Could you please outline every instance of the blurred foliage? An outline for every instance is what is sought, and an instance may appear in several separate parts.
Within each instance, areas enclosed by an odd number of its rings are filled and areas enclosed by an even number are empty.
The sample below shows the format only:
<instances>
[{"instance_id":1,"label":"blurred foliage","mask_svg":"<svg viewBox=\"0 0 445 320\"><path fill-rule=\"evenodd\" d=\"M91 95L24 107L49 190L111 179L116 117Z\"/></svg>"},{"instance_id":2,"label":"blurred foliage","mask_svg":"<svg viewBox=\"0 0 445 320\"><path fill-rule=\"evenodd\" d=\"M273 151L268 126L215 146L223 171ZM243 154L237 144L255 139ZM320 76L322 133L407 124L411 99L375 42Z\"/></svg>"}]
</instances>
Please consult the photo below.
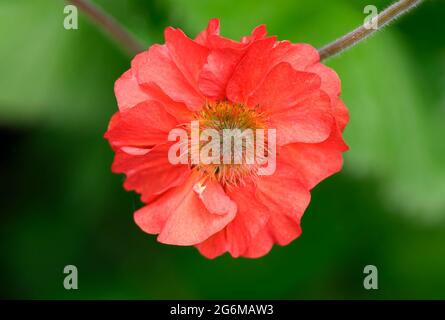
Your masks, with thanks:
<instances>
[{"instance_id":1,"label":"blurred foliage","mask_svg":"<svg viewBox=\"0 0 445 320\"><path fill-rule=\"evenodd\" d=\"M110 117L117 110L112 83L129 67L129 60L118 46L81 15L78 30L63 30L63 1L45 0L2 0L0 4L0 36L2 43L0 54L0 125L2 153L0 171L3 182L0 188L2 220L0 227L0 296L11 298L148 298L359 298L445 298L445 147L444 104L445 38L438 32L443 29L445 1L430 0L383 32L327 63L338 72L342 80L342 95L350 110L351 120L345 134L350 150L347 154L344 171L325 181L313 191L312 202L303 219L303 236L287 247L275 247L269 255L258 260L234 259L227 256L207 261L193 248L167 246L157 243L154 237L141 232L133 222L132 212L141 206L137 195L125 192L122 186L123 177L111 174L112 152L102 137ZM270 33L295 42L306 42L318 47L345 33L364 20L363 8L369 1L355 0L281 0L277 1L189 0L148 1L140 0L103 0L97 2L146 43L162 42L163 28L169 25L180 27L192 37L202 30L211 16L221 18L223 35L238 39L259 24L266 24ZM363 290L363 266L374 263L379 269L379 291ZM75 264L79 270L79 291L63 290L63 266ZM380 10L391 1L374 1Z\"/></svg>"}]
</instances>

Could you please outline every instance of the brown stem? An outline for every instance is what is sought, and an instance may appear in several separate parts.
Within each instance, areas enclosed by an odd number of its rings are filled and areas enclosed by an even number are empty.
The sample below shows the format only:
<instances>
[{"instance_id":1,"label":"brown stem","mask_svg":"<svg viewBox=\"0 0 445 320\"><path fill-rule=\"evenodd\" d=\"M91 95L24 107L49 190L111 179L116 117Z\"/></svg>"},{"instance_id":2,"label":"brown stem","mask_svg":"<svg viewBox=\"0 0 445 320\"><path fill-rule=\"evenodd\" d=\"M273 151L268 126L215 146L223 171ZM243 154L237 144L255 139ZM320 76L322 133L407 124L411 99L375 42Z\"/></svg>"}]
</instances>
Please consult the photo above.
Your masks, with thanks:
<instances>
[{"instance_id":1,"label":"brown stem","mask_svg":"<svg viewBox=\"0 0 445 320\"><path fill-rule=\"evenodd\" d=\"M378 25L377 29L367 28L363 25L331 43L319 49L320 60L325 60L351 47L365 39L374 33L382 29L386 25L393 21L400 16L406 13L422 2L422 0L399 0L384 10L377 17Z\"/></svg>"},{"instance_id":2,"label":"brown stem","mask_svg":"<svg viewBox=\"0 0 445 320\"><path fill-rule=\"evenodd\" d=\"M71 3L77 7L87 15L92 21L98 25L115 40L123 46L123 47L129 54L134 55L144 50L144 46L130 33L118 22L111 16L99 7L88 0L67 0Z\"/></svg>"}]
</instances>

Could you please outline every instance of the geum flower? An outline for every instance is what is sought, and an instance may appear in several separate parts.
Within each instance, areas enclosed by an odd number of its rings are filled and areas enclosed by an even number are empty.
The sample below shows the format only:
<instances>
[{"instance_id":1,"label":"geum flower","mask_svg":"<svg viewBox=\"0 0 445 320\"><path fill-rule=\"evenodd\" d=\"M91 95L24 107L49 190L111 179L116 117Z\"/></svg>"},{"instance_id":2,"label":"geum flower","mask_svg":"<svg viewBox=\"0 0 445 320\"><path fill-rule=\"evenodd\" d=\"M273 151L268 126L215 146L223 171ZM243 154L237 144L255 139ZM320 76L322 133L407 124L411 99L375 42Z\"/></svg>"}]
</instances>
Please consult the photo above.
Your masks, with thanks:
<instances>
[{"instance_id":1,"label":"geum flower","mask_svg":"<svg viewBox=\"0 0 445 320\"><path fill-rule=\"evenodd\" d=\"M277 41L275 36L267 36L265 26L259 26L239 42L220 36L218 19L212 19L205 30L192 40L180 30L169 27L165 31L165 45L155 44L132 60L131 67L114 84L119 110L112 118L105 136L115 152L113 172L126 174L125 189L137 191L146 205L134 213L135 223L145 232L158 235L158 241L166 244L194 246L206 257L214 258L228 251L233 257L260 257L269 252L274 244L287 245L301 234L300 220L310 201L310 190L325 178L342 169L342 153L348 149L342 138L342 133L348 121L348 112L340 97L340 80L334 71L320 63L318 51L308 44ZM211 117L213 123L220 121L217 127L232 126L274 128L277 136L276 167L274 174L267 176L255 175L258 164L216 165L171 164L167 156L174 141L168 141L169 132L193 120L205 125ZM241 126L240 113L244 114Z\"/></svg>"}]
</instances>

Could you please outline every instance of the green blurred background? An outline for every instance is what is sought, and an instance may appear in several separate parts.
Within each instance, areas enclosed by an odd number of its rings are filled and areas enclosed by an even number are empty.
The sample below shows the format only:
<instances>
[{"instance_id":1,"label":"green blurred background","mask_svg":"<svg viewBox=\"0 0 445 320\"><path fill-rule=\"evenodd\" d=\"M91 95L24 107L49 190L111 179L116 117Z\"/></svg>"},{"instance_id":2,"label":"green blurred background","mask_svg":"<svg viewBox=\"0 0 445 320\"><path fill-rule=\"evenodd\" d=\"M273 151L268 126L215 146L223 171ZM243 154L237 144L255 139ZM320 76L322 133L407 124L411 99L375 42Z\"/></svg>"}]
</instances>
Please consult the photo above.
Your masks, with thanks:
<instances>
[{"instance_id":1,"label":"green blurred background","mask_svg":"<svg viewBox=\"0 0 445 320\"><path fill-rule=\"evenodd\" d=\"M1 298L106 299L246 298L299 299L351 298L356 299L445 298L445 23L445 0L430 0L379 34L327 63L337 70L342 80L342 95L352 117L344 136L350 146L342 172L326 180L314 189L311 203L302 221L303 235L287 247L276 247L266 256L256 260L234 259L226 255L215 260L206 260L192 247L167 246L156 242L155 237L143 233L133 222L132 214L141 204L136 194L125 192L122 186L123 176L110 173L113 153L103 138L110 117L117 109L112 84L129 66L130 58L111 40L81 14L78 30L64 30L63 25L65 2L57 0L0 0L0 139L1 143L0 186L0 294ZM148 45L163 42L163 29L170 25L181 28L192 37L205 27L210 17L220 17L223 35L237 39L259 24L267 24L269 33L294 42L306 42L319 47L361 24L365 17L363 7L374 3L380 10L389 4L389 0L285 0L275 1L247 0L162 0L96 1ZM363 267L368 264L377 265L379 272L379 290L363 289ZM63 289L63 267L69 264L77 265L79 272L79 290Z\"/></svg>"}]
</instances>

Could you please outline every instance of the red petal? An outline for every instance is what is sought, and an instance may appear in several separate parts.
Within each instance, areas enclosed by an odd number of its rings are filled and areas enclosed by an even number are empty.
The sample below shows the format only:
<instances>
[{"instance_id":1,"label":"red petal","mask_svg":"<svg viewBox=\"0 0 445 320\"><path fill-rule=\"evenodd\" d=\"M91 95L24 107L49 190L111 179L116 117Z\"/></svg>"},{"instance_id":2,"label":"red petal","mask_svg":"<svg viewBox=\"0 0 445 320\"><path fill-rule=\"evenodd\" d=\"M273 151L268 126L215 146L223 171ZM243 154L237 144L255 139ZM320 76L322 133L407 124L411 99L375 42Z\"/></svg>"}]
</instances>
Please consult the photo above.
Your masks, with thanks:
<instances>
[{"instance_id":1,"label":"red petal","mask_svg":"<svg viewBox=\"0 0 445 320\"><path fill-rule=\"evenodd\" d=\"M191 120L192 114L185 104L174 101L163 92L159 87L154 84L147 85L143 87L139 86L138 82L130 69L121 76L115 83L115 93L120 111L124 111L129 109L140 103L149 101L151 100L159 102L165 106L167 112L168 112L181 122Z\"/></svg>"},{"instance_id":2,"label":"red petal","mask_svg":"<svg viewBox=\"0 0 445 320\"><path fill-rule=\"evenodd\" d=\"M304 72L293 69L289 63L280 63L269 72L262 83L251 97L247 103L251 106L259 105L261 109L268 112L268 113L277 112L294 106L312 94L320 88L320 77L313 73Z\"/></svg>"},{"instance_id":3,"label":"red petal","mask_svg":"<svg viewBox=\"0 0 445 320\"><path fill-rule=\"evenodd\" d=\"M166 244L185 245L194 245L200 243L219 231L227 225L235 217L235 212L232 205L227 207L231 209L225 214L213 214L208 211L194 189L195 184L199 182L200 177L196 173L191 175L186 184L172 189L160 197L150 204L135 212L135 221L141 229L148 233L159 234L158 241Z\"/></svg>"},{"instance_id":4,"label":"red petal","mask_svg":"<svg viewBox=\"0 0 445 320\"><path fill-rule=\"evenodd\" d=\"M209 259L213 259L223 254L229 250L227 241L226 236L226 231L225 227L222 231L218 232L210 237L206 240L201 243L196 245L196 247L202 255Z\"/></svg>"},{"instance_id":5,"label":"red petal","mask_svg":"<svg viewBox=\"0 0 445 320\"><path fill-rule=\"evenodd\" d=\"M275 42L274 37L261 40L255 41L250 47L246 55L241 61L229 83L227 89L227 97L234 102L246 102L247 99L262 81L267 74L273 67L282 62L288 62L296 71L303 71L308 67L319 61L319 56L317 50L311 46L306 44L293 44L287 41Z\"/></svg>"},{"instance_id":6,"label":"red petal","mask_svg":"<svg viewBox=\"0 0 445 320\"><path fill-rule=\"evenodd\" d=\"M233 102L246 103L250 95L255 91L262 81L271 67L270 62L270 52L275 42L275 37L272 37L256 41L250 45L249 49L239 63L234 72L227 85L226 93L228 98Z\"/></svg>"},{"instance_id":7,"label":"red petal","mask_svg":"<svg viewBox=\"0 0 445 320\"><path fill-rule=\"evenodd\" d=\"M117 151L112 168L113 172L126 174L126 179L124 183L125 190L134 190L142 195L142 201L147 202L155 196L160 194L171 188L183 184L190 174L190 170L188 165L172 165L168 160L168 151L171 144L162 144L155 147L140 155L125 152L125 148L121 151Z\"/></svg>"},{"instance_id":8,"label":"red petal","mask_svg":"<svg viewBox=\"0 0 445 320\"><path fill-rule=\"evenodd\" d=\"M225 193L221 185L217 182L213 180L209 180L202 186L203 188L202 193L198 194L200 198L205 206L211 213L223 215L229 213L236 213L237 209L236 203L231 200ZM201 186L197 185L198 189Z\"/></svg>"},{"instance_id":9,"label":"red petal","mask_svg":"<svg viewBox=\"0 0 445 320\"><path fill-rule=\"evenodd\" d=\"M126 110L136 105L149 99L150 97L139 85L131 70L126 71L115 83L114 89L119 109L122 111Z\"/></svg>"},{"instance_id":10,"label":"red petal","mask_svg":"<svg viewBox=\"0 0 445 320\"><path fill-rule=\"evenodd\" d=\"M302 232L299 222L295 221L284 215L279 215L271 217L263 231L259 232L249 247L243 255L244 257L251 258L258 258L264 256L270 251L275 243L279 244L283 246L288 244L300 236ZM280 244L277 239L281 236L285 235Z\"/></svg>"},{"instance_id":11,"label":"red petal","mask_svg":"<svg viewBox=\"0 0 445 320\"><path fill-rule=\"evenodd\" d=\"M277 159L277 170L273 176L264 176L258 182L256 192L252 186L238 188L229 193L231 197L238 205L238 213L234 220L227 225L224 229L197 246L200 253L209 258L214 258L228 251L234 257L244 256L249 257L258 257L267 253L275 243L286 245L301 234L300 220L310 200L310 194L307 188L300 182L298 170L294 167Z\"/></svg>"},{"instance_id":12,"label":"red petal","mask_svg":"<svg viewBox=\"0 0 445 320\"><path fill-rule=\"evenodd\" d=\"M277 130L277 145L283 145L294 142L317 143L325 140L329 137L334 119L331 112L330 98L323 92L319 91L299 103L294 107L281 112L272 114L269 119L269 128L273 128Z\"/></svg>"},{"instance_id":13,"label":"red petal","mask_svg":"<svg viewBox=\"0 0 445 320\"><path fill-rule=\"evenodd\" d=\"M267 35L266 25L259 25L252 31L250 36L248 36L242 37L241 42L242 43L250 43L255 41L261 39L265 38Z\"/></svg>"},{"instance_id":14,"label":"red petal","mask_svg":"<svg viewBox=\"0 0 445 320\"><path fill-rule=\"evenodd\" d=\"M158 102L162 104L167 112L173 116L177 119L179 123L190 122L193 118L193 114L187 107L184 103L174 101L162 91L160 87L153 83L145 86L144 88L146 92L150 95L150 99Z\"/></svg>"},{"instance_id":15,"label":"red petal","mask_svg":"<svg viewBox=\"0 0 445 320\"><path fill-rule=\"evenodd\" d=\"M122 146L145 147L167 142L168 135L169 131L177 125L177 120L165 111L162 105L153 101L148 101L140 104L126 111L119 113L119 117L112 121L112 125L105 134L105 138L107 138L112 146L122 147Z\"/></svg>"},{"instance_id":16,"label":"red petal","mask_svg":"<svg viewBox=\"0 0 445 320\"><path fill-rule=\"evenodd\" d=\"M240 50L245 49L252 43L258 40L265 38L267 34L266 29L264 25L259 26L254 29L249 36L243 37L241 42L234 41L234 40L223 37L219 35L219 24L218 26L218 32L208 32L206 40L205 45L212 50L215 49L233 49Z\"/></svg>"},{"instance_id":17,"label":"red petal","mask_svg":"<svg viewBox=\"0 0 445 320\"><path fill-rule=\"evenodd\" d=\"M197 83L200 73L207 58L209 51L206 47L202 46L186 36L180 29L173 29L171 26L165 29L165 35L166 45L169 51L170 56L187 81L197 90L198 88Z\"/></svg>"},{"instance_id":18,"label":"red petal","mask_svg":"<svg viewBox=\"0 0 445 320\"><path fill-rule=\"evenodd\" d=\"M274 65L283 62L288 62L295 70L300 71L306 71L307 67L309 67L320 61L318 52L315 48L308 44L300 43L294 44L287 41L280 41L274 48L271 54Z\"/></svg>"},{"instance_id":19,"label":"red petal","mask_svg":"<svg viewBox=\"0 0 445 320\"><path fill-rule=\"evenodd\" d=\"M233 73L233 71L244 54L245 50L226 48L224 49L216 49L212 50L207 59L207 62L202 71L199 81L199 90L207 97L217 100L221 100L225 98L226 94L225 90L228 82Z\"/></svg>"},{"instance_id":20,"label":"red petal","mask_svg":"<svg viewBox=\"0 0 445 320\"><path fill-rule=\"evenodd\" d=\"M132 71L140 85L145 86L155 83L158 86L171 98L175 101L185 103L190 110L199 110L206 100L197 91L192 84L188 82L180 70L170 56L169 50L166 45L153 45L150 49L137 55L132 62Z\"/></svg>"},{"instance_id":21,"label":"red petal","mask_svg":"<svg viewBox=\"0 0 445 320\"><path fill-rule=\"evenodd\" d=\"M299 173L295 168L277 159L277 169L274 175L262 177L258 184L257 198L271 211L269 219L264 229L259 232L253 240L243 256L254 258L262 256L269 252L275 242L280 245L287 245L301 234L300 220L310 201L310 194L307 188L302 185L298 178Z\"/></svg>"},{"instance_id":22,"label":"red petal","mask_svg":"<svg viewBox=\"0 0 445 320\"><path fill-rule=\"evenodd\" d=\"M334 126L330 136L326 141L316 144L311 144L297 143L284 146L280 151L281 154L285 155L286 161L293 165L298 171L304 184L310 189L329 176L341 170L343 162L342 152L346 151L348 149L347 145L343 142L340 131Z\"/></svg>"},{"instance_id":23,"label":"red petal","mask_svg":"<svg viewBox=\"0 0 445 320\"><path fill-rule=\"evenodd\" d=\"M294 219L299 220L302 216L304 211L308 205L310 200L310 194L308 189L301 183L300 174L296 167L282 160L288 154L284 154L277 158L276 170L274 174L269 176L263 176L258 180L256 196L260 201L262 203L274 213L279 213L287 215Z\"/></svg>"},{"instance_id":24,"label":"red petal","mask_svg":"<svg viewBox=\"0 0 445 320\"><path fill-rule=\"evenodd\" d=\"M349 120L349 114L348 110L342 100L338 98L334 100L333 111L339 128L341 132L343 132Z\"/></svg>"},{"instance_id":25,"label":"red petal","mask_svg":"<svg viewBox=\"0 0 445 320\"><path fill-rule=\"evenodd\" d=\"M202 45L207 45L208 39L211 36L220 34L220 24L219 19L215 18L213 18L209 20L209 22L207 28L198 35L195 39L196 42Z\"/></svg>"},{"instance_id":26,"label":"red petal","mask_svg":"<svg viewBox=\"0 0 445 320\"><path fill-rule=\"evenodd\" d=\"M267 208L259 202L255 200L255 187L251 184L227 192L233 201L237 203L238 209L236 216L223 230L212 236L204 242L197 245L198 250L205 256L209 258L213 258L222 254L227 251L234 257L239 257L246 251L252 240L256 235L265 225L269 217L269 212Z\"/></svg>"},{"instance_id":27,"label":"red petal","mask_svg":"<svg viewBox=\"0 0 445 320\"><path fill-rule=\"evenodd\" d=\"M207 61L202 70L199 81L199 88L206 97L217 100L226 98L226 86L236 67L251 43L266 36L266 30L265 26L259 26L253 30L251 36L243 37L242 42L237 42L220 36L214 33L209 35L206 39L206 44L211 50L207 58Z\"/></svg>"},{"instance_id":28,"label":"red petal","mask_svg":"<svg viewBox=\"0 0 445 320\"><path fill-rule=\"evenodd\" d=\"M327 93L331 98L333 102L340 94L341 90L341 83L339 78L336 72L332 69L320 63L316 63L316 64L306 69L306 71L315 73L319 75L321 79L321 89Z\"/></svg>"}]
</instances>

